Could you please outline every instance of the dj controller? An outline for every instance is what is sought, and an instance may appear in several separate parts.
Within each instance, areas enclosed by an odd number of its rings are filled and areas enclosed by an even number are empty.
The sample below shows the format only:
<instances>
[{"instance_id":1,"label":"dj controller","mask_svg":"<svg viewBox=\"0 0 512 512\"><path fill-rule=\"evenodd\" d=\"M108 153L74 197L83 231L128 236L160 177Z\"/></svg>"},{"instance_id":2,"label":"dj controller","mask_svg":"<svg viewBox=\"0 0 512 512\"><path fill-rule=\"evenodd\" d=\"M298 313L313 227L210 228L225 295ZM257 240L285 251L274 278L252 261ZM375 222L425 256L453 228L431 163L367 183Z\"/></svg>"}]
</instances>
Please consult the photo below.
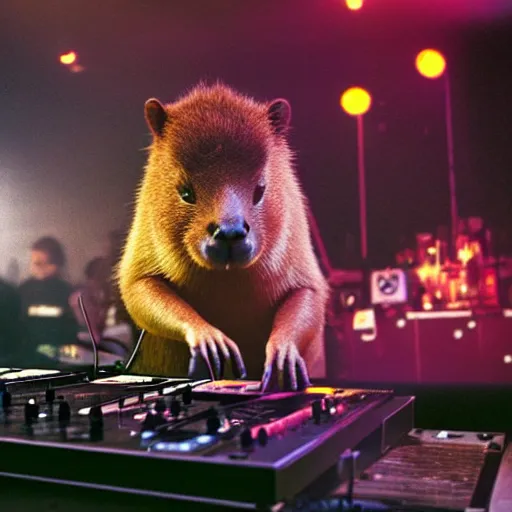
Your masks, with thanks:
<instances>
[{"instance_id":1,"label":"dj controller","mask_svg":"<svg viewBox=\"0 0 512 512\"><path fill-rule=\"evenodd\" d=\"M101 374L93 380L86 372L70 373L56 371L0 369L0 489L12 488L10 510L44 510L33 485L51 486L51 510L83 510L98 506L107 499L103 497L95 504L71 504L69 488L77 495L85 489L90 500L94 489L126 503L123 510L143 497L144 508L184 510L189 505L220 509L372 511L376 510L417 511L471 511L512 512L512 451L506 447L504 434L437 431L424 431L414 427L414 398L383 390L310 387L303 391L260 393L254 383L243 381L196 381L132 375Z\"/></svg>"}]
</instances>

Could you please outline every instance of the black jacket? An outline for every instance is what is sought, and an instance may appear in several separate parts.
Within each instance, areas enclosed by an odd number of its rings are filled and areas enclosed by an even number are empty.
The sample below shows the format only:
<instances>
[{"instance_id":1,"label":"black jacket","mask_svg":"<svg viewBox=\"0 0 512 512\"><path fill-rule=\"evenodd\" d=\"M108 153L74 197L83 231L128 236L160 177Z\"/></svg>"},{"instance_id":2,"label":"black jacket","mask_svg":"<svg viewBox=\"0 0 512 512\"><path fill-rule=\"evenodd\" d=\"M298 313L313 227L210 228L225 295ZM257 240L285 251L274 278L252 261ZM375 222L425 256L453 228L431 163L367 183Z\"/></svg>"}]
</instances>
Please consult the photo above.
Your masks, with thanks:
<instances>
[{"instance_id":1,"label":"black jacket","mask_svg":"<svg viewBox=\"0 0 512 512\"><path fill-rule=\"evenodd\" d=\"M21 307L20 298L15 288L0 279L0 365L8 365L10 361L15 360L21 343L21 332L20 325Z\"/></svg>"},{"instance_id":2,"label":"black jacket","mask_svg":"<svg viewBox=\"0 0 512 512\"><path fill-rule=\"evenodd\" d=\"M76 338L78 327L69 303L69 298L73 290L69 283L57 277L53 277L43 280L29 279L20 285L19 290L21 301L25 345L32 349L36 349L40 345L58 346L74 342Z\"/></svg>"}]
</instances>

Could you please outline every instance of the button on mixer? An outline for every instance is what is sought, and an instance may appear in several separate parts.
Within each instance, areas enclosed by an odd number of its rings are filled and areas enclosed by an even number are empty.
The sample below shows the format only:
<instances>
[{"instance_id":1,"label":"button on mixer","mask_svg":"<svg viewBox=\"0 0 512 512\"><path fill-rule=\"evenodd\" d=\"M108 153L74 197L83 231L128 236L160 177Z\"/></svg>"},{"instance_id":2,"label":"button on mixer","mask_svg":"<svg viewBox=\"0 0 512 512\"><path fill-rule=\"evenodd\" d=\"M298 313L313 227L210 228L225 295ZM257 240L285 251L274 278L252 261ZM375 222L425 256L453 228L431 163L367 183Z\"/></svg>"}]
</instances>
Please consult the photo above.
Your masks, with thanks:
<instances>
[{"instance_id":1,"label":"button on mixer","mask_svg":"<svg viewBox=\"0 0 512 512\"><path fill-rule=\"evenodd\" d=\"M91 424L93 424L97 426L103 425L103 414L102 407L99 405L95 405L97 406L92 406L89 413L89 417Z\"/></svg>"},{"instance_id":2,"label":"button on mixer","mask_svg":"<svg viewBox=\"0 0 512 512\"><path fill-rule=\"evenodd\" d=\"M152 431L165 424L166 420L162 413L157 412L149 411L146 416L142 424L141 431Z\"/></svg>"},{"instance_id":3,"label":"button on mixer","mask_svg":"<svg viewBox=\"0 0 512 512\"><path fill-rule=\"evenodd\" d=\"M311 403L312 412L312 416L315 424L320 424L321 420L322 410L322 400L316 400Z\"/></svg>"},{"instance_id":4,"label":"button on mixer","mask_svg":"<svg viewBox=\"0 0 512 512\"><path fill-rule=\"evenodd\" d=\"M257 440L260 446L266 446L268 442L268 438L269 438L267 431L263 428L260 428L257 435Z\"/></svg>"},{"instance_id":5,"label":"button on mixer","mask_svg":"<svg viewBox=\"0 0 512 512\"><path fill-rule=\"evenodd\" d=\"M254 442L250 428L246 428L241 432L240 437L240 445L243 451L244 450L250 450L253 448Z\"/></svg>"},{"instance_id":6,"label":"button on mixer","mask_svg":"<svg viewBox=\"0 0 512 512\"><path fill-rule=\"evenodd\" d=\"M170 402L169 408L171 416L174 417L178 417L181 411L181 403L174 397L173 397Z\"/></svg>"},{"instance_id":7,"label":"button on mixer","mask_svg":"<svg viewBox=\"0 0 512 512\"><path fill-rule=\"evenodd\" d=\"M36 402L32 397L25 405L24 411L25 425L32 425L32 423L37 421L39 413L39 407Z\"/></svg>"},{"instance_id":8,"label":"button on mixer","mask_svg":"<svg viewBox=\"0 0 512 512\"><path fill-rule=\"evenodd\" d=\"M212 435L217 434L218 430L221 426L221 422L217 410L214 408L210 408L208 411L208 416L206 422L206 428L207 434Z\"/></svg>"},{"instance_id":9,"label":"button on mixer","mask_svg":"<svg viewBox=\"0 0 512 512\"><path fill-rule=\"evenodd\" d=\"M166 408L166 404L164 399L157 399L155 403L155 410L157 413L161 413L165 412Z\"/></svg>"},{"instance_id":10,"label":"button on mixer","mask_svg":"<svg viewBox=\"0 0 512 512\"><path fill-rule=\"evenodd\" d=\"M69 423L71 416L71 410L70 406L68 402L64 400L63 400L59 403L58 412L58 418L59 424L63 425Z\"/></svg>"},{"instance_id":11,"label":"button on mixer","mask_svg":"<svg viewBox=\"0 0 512 512\"><path fill-rule=\"evenodd\" d=\"M327 417L328 416L332 416L336 414L336 408L335 401L331 398L327 397L324 401L324 411Z\"/></svg>"},{"instance_id":12,"label":"button on mixer","mask_svg":"<svg viewBox=\"0 0 512 512\"><path fill-rule=\"evenodd\" d=\"M89 413L89 418L90 428L89 433L90 441L103 441L103 412L101 406L92 406Z\"/></svg>"},{"instance_id":13,"label":"button on mixer","mask_svg":"<svg viewBox=\"0 0 512 512\"><path fill-rule=\"evenodd\" d=\"M192 390L191 386L187 385L184 390L182 394L182 400L184 405L190 405L192 402Z\"/></svg>"},{"instance_id":14,"label":"button on mixer","mask_svg":"<svg viewBox=\"0 0 512 512\"><path fill-rule=\"evenodd\" d=\"M150 412L148 412L142 423L141 432L147 431L151 431L155 429L156 425L155 419L156 415Z\"/></svg>"},{"instance_id":15,"label":"button on mixer","mask_svg":"<svg viewBox=\"0 0 512 512\"><path fill-rule=\"evenodd\" d=\"M4 409L8 409L11 405L12 401L12 398L10 393L7 389L7 388L5 384L6 383L0 382L0 407Z\"/></svg>"},{"instance_id":16,"label":"button on mixer","mask_svg":"<svg viewBox=\"0 0 512 512\"><path fill-rule=\"evenodd\" d=\"M55 398L55 390L51 388L48 388L45 393L45 399L46 403L51 404L54 402Z\"/></svg>"}]
</instances>

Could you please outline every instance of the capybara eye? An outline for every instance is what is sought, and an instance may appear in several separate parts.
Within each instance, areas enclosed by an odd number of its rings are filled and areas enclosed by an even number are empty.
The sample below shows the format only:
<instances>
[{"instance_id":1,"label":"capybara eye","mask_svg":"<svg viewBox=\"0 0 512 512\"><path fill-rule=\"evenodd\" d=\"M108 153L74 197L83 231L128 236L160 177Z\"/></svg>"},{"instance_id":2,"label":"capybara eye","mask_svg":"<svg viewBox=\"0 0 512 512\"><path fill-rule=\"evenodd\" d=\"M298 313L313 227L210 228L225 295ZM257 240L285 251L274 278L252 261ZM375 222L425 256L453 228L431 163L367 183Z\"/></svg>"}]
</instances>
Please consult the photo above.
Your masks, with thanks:
<instances>
[{"instance_id":1,"label":"capybara eye","mask_svg":"<svg viewBox=\"0 0 512 512\"><path fill-rule=\"evenodd\" d=\"M253 204L256 205L262 200L265 190L265 185L257 185L254 191L253 198Z\"/></svg>"},{"instance_id":2,"label":"capybara eye","mask_svg":"<svg viewBox=\"0 0 512 512\"><path fill-rule=\"evenodd\" d=\"M183 201L189 204L195 204L196 202L196 198L192 187L188 185L183 185L178 188L178 192L180 196Z\"/></svg>"}]
</instances>

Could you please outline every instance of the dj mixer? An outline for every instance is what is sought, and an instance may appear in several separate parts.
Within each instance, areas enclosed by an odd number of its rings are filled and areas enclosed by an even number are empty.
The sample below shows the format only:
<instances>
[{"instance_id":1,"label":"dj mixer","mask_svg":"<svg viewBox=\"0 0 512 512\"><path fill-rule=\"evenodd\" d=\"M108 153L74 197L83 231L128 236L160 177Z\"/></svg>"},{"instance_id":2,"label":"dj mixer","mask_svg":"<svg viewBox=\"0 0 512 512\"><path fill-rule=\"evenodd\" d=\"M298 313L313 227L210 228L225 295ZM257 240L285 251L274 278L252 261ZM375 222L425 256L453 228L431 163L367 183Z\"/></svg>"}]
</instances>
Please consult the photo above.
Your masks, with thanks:
<instances>
[{"instance_id":1,"label":"dj mixer","mask_svg":"<svg viewBox=\"0 0 512 512\"><path fill-rule=\"evenodd\" d=\"M141 496L174 502L216 505L224 510L228 507L265 510L375 510L400 510L396 508L385 508L386 496L381 487L364 482L364 469L375 483L385 471L377 465L402 443L413 436L413 396L396 396L388 390L346 389L311 387L299 392L259 393L257 383L242 381L196 381L132 375L101 375L93 381L87 373L0 369L0 483L9 481L44 482L62 488L100 489L121 496ZM489 438L473 439L475 480L469 490L476 488L479 473L485 465L488 453L501 456L505 448L504 435L489 434ZM342 492L344 498L331 508L326 498L344 482L349 482ZM400 503L396 474L399 464L395 460L395 473L388 471L388 482L394 478L393 499ZM369 508L352 508L358 492L373 503ZM357 453L359 470L355 470Z\"/></svg>"}]
</instances>

